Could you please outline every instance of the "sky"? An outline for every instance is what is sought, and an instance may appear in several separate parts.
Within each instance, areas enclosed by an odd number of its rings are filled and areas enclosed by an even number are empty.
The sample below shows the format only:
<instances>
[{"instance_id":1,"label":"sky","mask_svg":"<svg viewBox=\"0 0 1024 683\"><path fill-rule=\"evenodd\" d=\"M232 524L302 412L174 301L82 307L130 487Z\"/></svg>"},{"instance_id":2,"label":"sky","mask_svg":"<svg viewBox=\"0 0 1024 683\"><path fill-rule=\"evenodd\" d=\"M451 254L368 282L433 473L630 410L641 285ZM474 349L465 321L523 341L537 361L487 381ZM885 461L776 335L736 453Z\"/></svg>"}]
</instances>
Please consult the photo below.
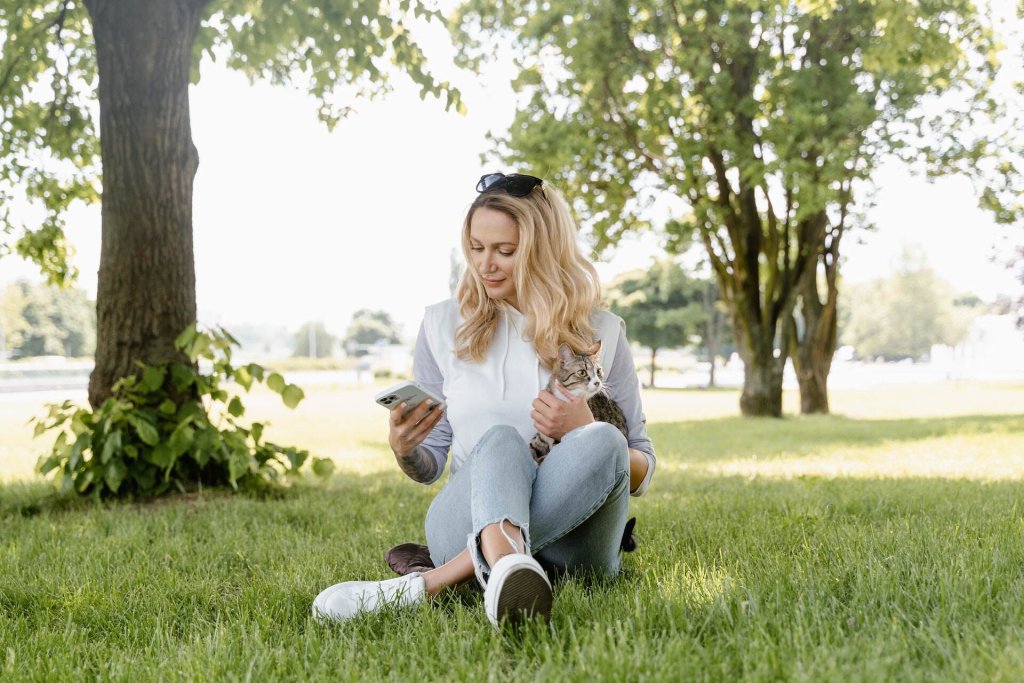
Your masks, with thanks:
<instances>
[{"instance_id":1,"label":"sky","mask_svg":"<svg viewBox=\"0 0 1024 683\"><path fill-rule=\"evenodd\" d=\"M203 63L201 82L191 90L191 121L200 164L194 187L194 245L199 321L209 324L264 323L296 329L307 320L323 321L331 332L342 334L356 309L385 309L401 324L406 337L415 335L424 306L448 297L449 260L480 174L500 169L480 161L487 131L505 132L515 112L510 80L516 74L510 59L500 59L479 76L460 71L452 63L453 49L441 27L423 30L420 39L435 74L460 88L469 114L446 113L436 99L420 100L412 82L400 75L393 78L394 92L379 101L356 103L357 112L330 132L315 118L316 102L298 89L255 83L215 63ZM849 236L844 243L843 276L851 283L884 276L907 246L921 249L930 264L958 290L989 300L1017 289L1011 273L991 260L1004 232L979 208L971 184L962 178L946 178L930 183L895 162L879 168L873 218L877 232ZM95 298L100 248L100 208L76 207L68 216L68 239L74 246L80 286ZM646 266L659 250L655 235L628 239L596 265L604 281L625 270ZM40 280L35 267L10 256L0 261L0 288L19 277Z\"/></svg>"}]
</instances>

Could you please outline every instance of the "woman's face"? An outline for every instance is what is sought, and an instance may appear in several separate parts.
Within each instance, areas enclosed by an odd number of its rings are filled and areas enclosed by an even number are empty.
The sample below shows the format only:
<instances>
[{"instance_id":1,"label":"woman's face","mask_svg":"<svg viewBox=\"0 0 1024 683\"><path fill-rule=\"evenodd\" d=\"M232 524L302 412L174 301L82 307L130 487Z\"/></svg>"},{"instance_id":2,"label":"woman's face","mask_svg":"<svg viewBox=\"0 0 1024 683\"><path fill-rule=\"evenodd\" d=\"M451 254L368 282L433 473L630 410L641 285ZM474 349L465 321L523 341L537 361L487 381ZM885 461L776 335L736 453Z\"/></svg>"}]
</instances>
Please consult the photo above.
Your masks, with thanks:
<instances>
[{"instance_id":1,"label":"woman's face","mask_svg":"<svg viewBox=\"0 0 1024 683\"><path fill-rule=\"evenodd\" d=\"M518 309L513 271L519 240L519 229L511 217L504 213L487 207L481 207L474 211L470 225L470 254L472 266L484 285L489 298L496 300L504 300Z\"/></svg>"}]
</instances>

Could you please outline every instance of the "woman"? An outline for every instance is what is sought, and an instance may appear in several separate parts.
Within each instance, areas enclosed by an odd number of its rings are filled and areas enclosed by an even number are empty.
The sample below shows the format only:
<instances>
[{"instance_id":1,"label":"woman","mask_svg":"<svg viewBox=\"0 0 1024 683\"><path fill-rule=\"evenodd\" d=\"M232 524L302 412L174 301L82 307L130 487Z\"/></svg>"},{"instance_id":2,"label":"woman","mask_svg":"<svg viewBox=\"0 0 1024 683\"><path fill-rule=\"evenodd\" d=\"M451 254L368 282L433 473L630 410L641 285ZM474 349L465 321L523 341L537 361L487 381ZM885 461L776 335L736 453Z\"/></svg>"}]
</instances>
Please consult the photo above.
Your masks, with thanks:
<instances>
[{"instance_id":1,"label":"woman","mask_svg":"<svg viewBox=\"0 0 1024 683\"><path fill-rule=\"evenodd\" d=\"M415 381L445 400L447 407L422 404L406 415L403 404L390 410L389 443L402 470L413 480L429 485L441 476L450 448L452 455L451 478L431 504L425 522L429 552L436 568L385 581L340 583L323 590L313 603L314 617L341 620L388 605L415 605L475 576L484 588L485 612L496 628L505 618L549 617L552 600L551 583L535 556L555 570L591 570L614 577L620 570L619 546L628 512L628 496L646 492L656 462L640 404L638 383L621 319L602 308L596 269L583 257L568 206L555 189L533 176L495 173L482 177L463 225L462 244L468 265L454 298L427 308L417 340L414 363ZM586 401L567 392L546 391L561 342L580 352L599 341L608 394L624 411L629 438L607 423L595 421ZM538 467L530 453L529 440L538 431L559 441Z\"/></svg>"}]
</instances>

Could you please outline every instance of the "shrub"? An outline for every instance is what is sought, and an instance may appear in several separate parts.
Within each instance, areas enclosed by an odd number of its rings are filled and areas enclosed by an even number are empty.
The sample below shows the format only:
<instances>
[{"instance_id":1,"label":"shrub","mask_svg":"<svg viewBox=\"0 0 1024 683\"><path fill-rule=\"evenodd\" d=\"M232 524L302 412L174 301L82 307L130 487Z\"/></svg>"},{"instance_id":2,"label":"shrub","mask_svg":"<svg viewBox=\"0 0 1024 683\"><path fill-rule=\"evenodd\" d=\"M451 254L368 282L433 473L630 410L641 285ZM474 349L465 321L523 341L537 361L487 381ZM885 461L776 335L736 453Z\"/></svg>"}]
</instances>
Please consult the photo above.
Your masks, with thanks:
<instances>
[{"instance_id":1,"label":"shrub","mask_svg":"<svg viewBox=\"0 0 1024 683\"><path fill-rule=\"evenodd\" d=\"M309 457L308 451L279 445L263 440L264 423L255 422L246 428L238 421L246 411L239 396L231 397L223 386L233 380L248 392L254 383L262 383L278 394L289 408L295 408L304 396L302 389L254 363L234 368L231 363L232 347L239 344L223 327L205 333L193 324L178 337L174 344L191 363L171 362L147 366L139 361L140 372L117 381L112 394L96 411L67 402L50 405L47 417L33 418L36 436L51 430L59 431L49 453L40 458L37 468L43 476L54 471L60 491L99 496L134 494L153 497L175 490L184 492L199 486L229 486L236 490L262 489L286 482L286 477L297 473ZM313 458L312 469L319 476L328 476L334 467L329 459ZM208 375L196 369L200 357L213 362Z\"/></svg>"}]
</instances>

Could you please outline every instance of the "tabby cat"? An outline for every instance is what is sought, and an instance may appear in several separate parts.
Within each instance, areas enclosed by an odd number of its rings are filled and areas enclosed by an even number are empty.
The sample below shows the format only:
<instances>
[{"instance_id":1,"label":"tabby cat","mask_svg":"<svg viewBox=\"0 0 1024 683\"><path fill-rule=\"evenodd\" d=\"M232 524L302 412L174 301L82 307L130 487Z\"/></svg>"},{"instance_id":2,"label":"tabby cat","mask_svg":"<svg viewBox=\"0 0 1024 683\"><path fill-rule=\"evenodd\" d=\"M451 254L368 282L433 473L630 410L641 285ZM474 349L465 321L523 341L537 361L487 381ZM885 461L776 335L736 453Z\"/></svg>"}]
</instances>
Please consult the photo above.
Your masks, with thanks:
<instances>
[{"instance_id":1,"label":"tabby cat","mask_svg":"<svg viewBox=\"0 0 1024 683\"><path fill-rule=\"evenodd\" d=\"M560 344L558 358L546 389L554 394L556 381L575 395L585 398L596 421L606 422L616 427L628 438L625 418L621 409L601 390L605 387L602 368L599 363L599 354L602 342L598 341L592 347L583 353L576 354L567 344ZM537 432L530 442L530 448L536 462L541 463L557 441Z\"/></svg>"}]
</instances>

